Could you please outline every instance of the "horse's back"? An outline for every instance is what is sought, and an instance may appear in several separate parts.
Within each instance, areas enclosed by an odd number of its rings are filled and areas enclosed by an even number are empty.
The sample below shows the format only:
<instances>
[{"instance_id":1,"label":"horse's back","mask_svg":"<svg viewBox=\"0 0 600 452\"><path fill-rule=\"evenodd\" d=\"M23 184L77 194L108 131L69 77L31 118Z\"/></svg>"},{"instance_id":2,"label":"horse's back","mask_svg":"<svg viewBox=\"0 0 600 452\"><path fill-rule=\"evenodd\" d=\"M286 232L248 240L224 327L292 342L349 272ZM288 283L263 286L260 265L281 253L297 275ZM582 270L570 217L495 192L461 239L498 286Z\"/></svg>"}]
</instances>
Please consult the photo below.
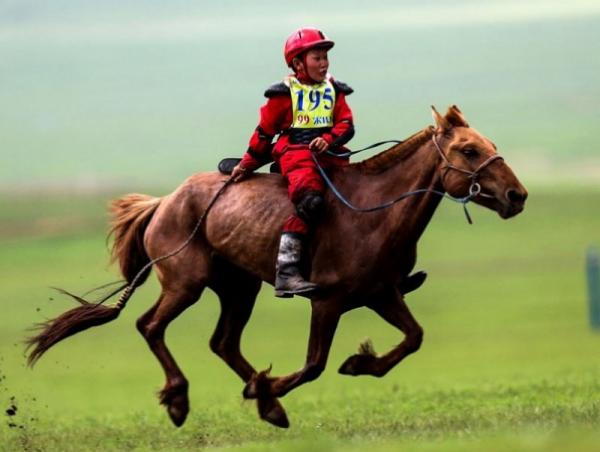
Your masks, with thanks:
<instances>
[{"instance_id":1,"label":"horse's back","mask_svg":"<svg viewBox=\"0 0 600 452\"><path fill-rule=\"evenodd\" d=\"M212 206L205 219L205 225L197 232L205 239L200 242L208 249L203 251L216 252L242 268L253 269L257 275L268 279L274 272L274 264L279 234L285 220L293 211L293 206L287 197L285 180L279 175L258 173L227 187ZM185 181L170 195L165 198L149 227L149 232L154 238L172 236L177 238L169 241L173 250L189 235L212 200L228 179L228 176L217 172L206 172L193 175ZM164 246L155 247L149 242L151 248L162 248L151 254L165 251Z\"/></svg>"}]
</instances>

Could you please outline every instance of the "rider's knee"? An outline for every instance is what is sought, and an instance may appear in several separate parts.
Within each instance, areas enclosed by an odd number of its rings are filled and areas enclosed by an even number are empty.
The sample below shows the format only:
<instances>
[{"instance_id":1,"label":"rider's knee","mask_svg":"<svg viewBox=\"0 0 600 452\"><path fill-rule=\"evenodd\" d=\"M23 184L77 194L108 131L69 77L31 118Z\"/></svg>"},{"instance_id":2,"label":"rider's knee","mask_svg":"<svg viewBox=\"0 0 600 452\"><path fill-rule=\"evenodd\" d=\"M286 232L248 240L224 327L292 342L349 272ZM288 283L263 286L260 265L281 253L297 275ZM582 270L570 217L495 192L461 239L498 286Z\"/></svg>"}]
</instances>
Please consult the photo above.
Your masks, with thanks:
<instances>
[{"instance_id":1,"label":"rider's knee","mask_svg":"<svg viewBox=\"0 0 600 452\"><path fill-rule=\"evenodd\" d=\"M303 195L299 202L296 205L296 210L299 217L308 224L313 224L317 222L323 213L325 205L325 201L321 192L311 191Z\"/></svg>"}]
</instances>

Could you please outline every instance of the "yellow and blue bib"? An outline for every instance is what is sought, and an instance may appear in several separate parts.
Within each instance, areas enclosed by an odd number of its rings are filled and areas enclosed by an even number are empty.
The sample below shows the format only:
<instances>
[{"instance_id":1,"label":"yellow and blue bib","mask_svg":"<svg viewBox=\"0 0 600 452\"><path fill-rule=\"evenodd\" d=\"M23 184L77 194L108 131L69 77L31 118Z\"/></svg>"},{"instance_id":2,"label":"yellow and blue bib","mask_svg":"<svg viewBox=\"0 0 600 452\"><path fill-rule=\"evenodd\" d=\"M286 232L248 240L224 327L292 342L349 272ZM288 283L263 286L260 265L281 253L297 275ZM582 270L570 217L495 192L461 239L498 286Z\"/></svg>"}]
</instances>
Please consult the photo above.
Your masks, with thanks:
<instances>
[{"instance_id":1,"label":"yellow and blue bib","mask_svg":"<svg viewBox=\"0 0 600 452\"><path fill-rule=\"evenodd\" d=\"M336 97L334 86L328 78L319 84L311 85L302 84L295 76L289 76L285 82L289 86L292 101L293 117L291 127L293 129L302 129L331 128L333 125L333 113Z\"/></svg>"}]
</instances>

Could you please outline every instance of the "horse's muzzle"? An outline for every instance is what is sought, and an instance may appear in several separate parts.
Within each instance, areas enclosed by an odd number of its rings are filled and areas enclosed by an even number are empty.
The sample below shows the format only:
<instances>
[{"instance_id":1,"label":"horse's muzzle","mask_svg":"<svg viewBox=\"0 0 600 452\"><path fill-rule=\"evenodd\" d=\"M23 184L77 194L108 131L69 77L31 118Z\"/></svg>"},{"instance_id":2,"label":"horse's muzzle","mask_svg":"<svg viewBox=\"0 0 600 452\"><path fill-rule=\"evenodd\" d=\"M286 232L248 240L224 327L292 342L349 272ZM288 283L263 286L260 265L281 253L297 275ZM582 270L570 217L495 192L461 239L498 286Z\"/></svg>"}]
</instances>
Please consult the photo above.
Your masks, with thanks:
<instances>
[{"instance_id":1,"label":"horse's muzzle","mask_svg":"<svg viewBox=\"0 0 600 452\"><path fill-rule=\"evenodd\" d=\"M512 188L505 191L504 199L500 202L501 206L498 210L499 215L504 219L507 219L515 216L523 211L524 209L525 202L528 196L528 192L522 187Z\"/></svg>"}]
</instances>

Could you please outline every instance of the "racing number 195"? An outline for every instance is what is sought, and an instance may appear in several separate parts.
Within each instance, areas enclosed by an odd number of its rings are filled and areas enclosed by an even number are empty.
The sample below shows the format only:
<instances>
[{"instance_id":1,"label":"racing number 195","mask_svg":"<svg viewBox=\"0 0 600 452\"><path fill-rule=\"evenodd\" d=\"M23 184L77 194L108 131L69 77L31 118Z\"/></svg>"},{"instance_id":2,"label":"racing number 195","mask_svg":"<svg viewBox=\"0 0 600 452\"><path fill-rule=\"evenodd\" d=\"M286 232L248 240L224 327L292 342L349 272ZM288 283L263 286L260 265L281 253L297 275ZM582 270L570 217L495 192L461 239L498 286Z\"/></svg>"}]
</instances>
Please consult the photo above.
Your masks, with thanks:
<instances>
[{"instance_id":1,"label":"racing number 195","mask_svg":"<svg viewBox=\"0 0 600 452\"><path fill-rule=\"evenodd\" d=\"M332 89L328 86L324 91L322 97L320 91L316 90L312 90L309 92L308 99L311 105L308 111L313 111L318 108L322 100L324 104L323 107L326 110L331 110L333 104ZM295 93L298 95L298 111L304 111L304 90L300 90Z\"/></svg>"}]
</instances>

